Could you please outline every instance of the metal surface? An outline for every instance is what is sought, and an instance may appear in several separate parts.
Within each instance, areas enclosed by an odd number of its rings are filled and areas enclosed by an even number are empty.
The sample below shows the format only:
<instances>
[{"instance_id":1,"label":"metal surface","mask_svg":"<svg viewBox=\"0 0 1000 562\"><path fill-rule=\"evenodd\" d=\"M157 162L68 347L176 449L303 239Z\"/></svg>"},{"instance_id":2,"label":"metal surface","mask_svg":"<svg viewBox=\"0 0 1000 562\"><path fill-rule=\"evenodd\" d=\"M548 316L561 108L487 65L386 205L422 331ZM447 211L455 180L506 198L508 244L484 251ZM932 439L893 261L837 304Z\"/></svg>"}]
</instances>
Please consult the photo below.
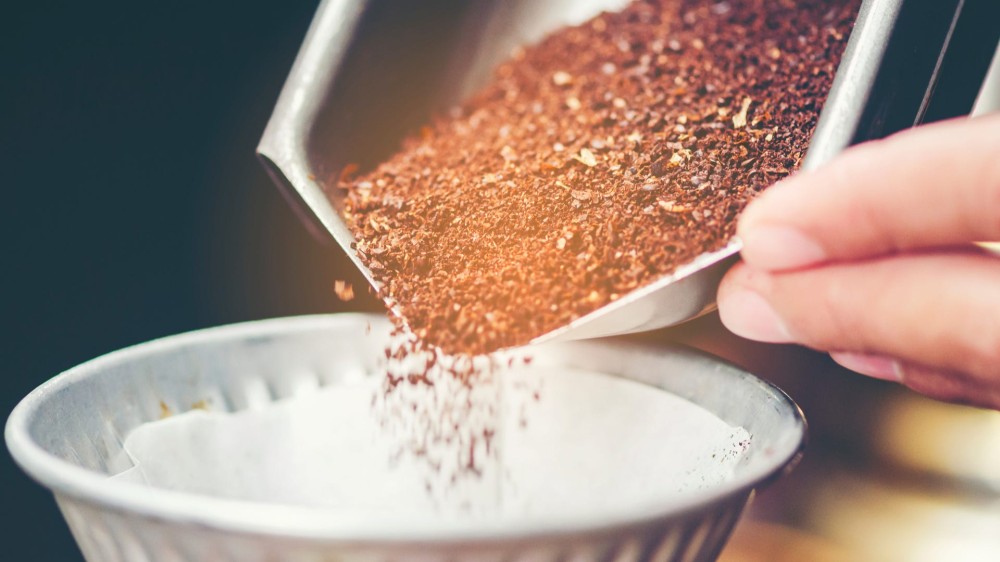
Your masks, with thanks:
<instances>
[{"instance_id":1,"label":"metal surface","mask_svg":"<svg viewBox=\"0 0 1000 562\"><path fill-rule=\"evenodd\" d=\"M1000 37L1000 4L994 0L943 0L932 2L920 0L866 0L863 4L804 163L806 169L816 168L849 146L870 140L878 139L919 124L969 114L985 77Z\"/></svg>"},{"instance_id":2,"label":"metal surface","mask_svg":"<svg viewBox=\"0 0 1000 562\"><path fill-rule=\"evenodd\" d=\"M538 346L530 351L538 364L569 365L620 376L668 390L749 431L754 437L732 480L693 495L669 507L646 505L553 518L540 515L502 521L472 520L444 525L427 520L390 528L336 517L325 517L322 508L253 503L157 489L107 478L132 466L122 447L123 438L140 424L161 419L163 407L179 413L207 400L215 410L234 411L262 407L275 400L316 390L359 372L372 372L389 334L385 318L363 315L333 315L271 320L211 329L162 339L112 353L71 369L36 389L15 408L6 426L6 442L16 462L34 478L52 490L86 558L93 562L215 560L265 561L374 560L714 560L754 489L792 468L801 453L806 426L798 408L778 389L715 358L681 347L644 347L618 342L578 342ZM364 335L368 325L374 326L374 337Z\"/></svg>"},{"instance_id":3,"label":"metal surface","mask_svg":"<svg viewBox=\"0 0 1000 562\"><path fill-rule=\"evenodd\" d=\"M372 275L351 249L353 238L337 211L343 196L335 186L339 171L348 163L374 164L387 157L404 132L422 123L431 111L457 102L488 79L490 68L506 57L512 47L529 43L566 24L582 21L604 10L621 9L626 0L467 1L323 0L260 143L257 152L286 195L321 238L331 235L373 285ZM993 0L949 0L931 3L911 0L865 0L803 166L815 169L851 144L885 135L916 123L925 111L941 113L930 104L944 56L962 14L981 13ZM536 340L535 342L578 339L648 330L680 323L714 308L718 282L736 260L742 244L736 238L721 250L702 256L673 273ZM981 56L968 58L968 84L982 82ZM959 91L947 110L954 113L965 98L970 110L973 97ZM978 53L975 41L963 41L962 53Z\"/></svg>"}]
</instances>

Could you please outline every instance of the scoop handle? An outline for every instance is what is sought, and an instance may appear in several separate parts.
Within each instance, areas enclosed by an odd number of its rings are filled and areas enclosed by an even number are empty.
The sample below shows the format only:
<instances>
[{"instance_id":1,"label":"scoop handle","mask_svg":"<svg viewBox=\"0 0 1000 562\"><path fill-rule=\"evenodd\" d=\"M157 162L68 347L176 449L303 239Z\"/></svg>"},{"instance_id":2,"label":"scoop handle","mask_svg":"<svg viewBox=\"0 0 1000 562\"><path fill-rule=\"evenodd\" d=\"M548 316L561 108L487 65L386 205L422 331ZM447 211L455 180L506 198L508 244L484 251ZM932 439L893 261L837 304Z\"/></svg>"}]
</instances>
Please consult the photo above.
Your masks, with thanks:
<instances>
[{"instance_id":1,"label":"scoop handle","mask_svg":"<svg viewBox=\"0 0 1000 562\"><path fill-rule=\"evenodd\" d=\"M972 108L1000 39L1000 1L990 0L865 0L863 4L804 164L804 168L815 168L849 146L884 137L919 124L968 114Z\"/></svg>"}]
</instances>

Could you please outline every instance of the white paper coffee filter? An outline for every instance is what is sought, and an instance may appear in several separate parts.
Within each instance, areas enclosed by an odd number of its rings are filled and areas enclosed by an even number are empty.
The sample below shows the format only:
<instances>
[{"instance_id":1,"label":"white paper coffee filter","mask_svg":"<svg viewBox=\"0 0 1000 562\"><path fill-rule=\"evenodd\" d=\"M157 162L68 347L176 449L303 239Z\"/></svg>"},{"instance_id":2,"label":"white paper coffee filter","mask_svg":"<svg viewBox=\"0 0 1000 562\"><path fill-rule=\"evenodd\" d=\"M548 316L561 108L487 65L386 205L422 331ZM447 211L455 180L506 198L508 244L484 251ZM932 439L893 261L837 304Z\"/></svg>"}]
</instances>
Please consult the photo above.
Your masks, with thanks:
<instances>
[{"instance_id":1,"label":"white paper coffee filter","mask_svg":"<svg viewBox=\"0 0 1000 562\"><path fill-rule=\"evenodd\" d=\"M472 408L471 432L459 427L451 443L428 444L429 454L416 455L412 449L413 425L441 407L440 403L408 418L391 412L390 405L411 404L455 391L441 386L420 398L420 386L401 386L394 391L410 397L401 402L386 398L382 377L365 377L280 401L264 409L225 413L197 410L142 425L128 435L124 447L136 467L115 477L166 489L250 501L322 507L341 516L441 519L460 517L519 518L528 515L554 515L655 502L661 507L694 491L728 480L751 438L743 428L732 427L709 412L663 390L621 378L562 367L540 366L509 369L478 389ZM473 444L477 471L463 470L470 446L469 435L480 435L483 428L494 432L488 451L481 439Z\"/></svg>"}]
</instances>

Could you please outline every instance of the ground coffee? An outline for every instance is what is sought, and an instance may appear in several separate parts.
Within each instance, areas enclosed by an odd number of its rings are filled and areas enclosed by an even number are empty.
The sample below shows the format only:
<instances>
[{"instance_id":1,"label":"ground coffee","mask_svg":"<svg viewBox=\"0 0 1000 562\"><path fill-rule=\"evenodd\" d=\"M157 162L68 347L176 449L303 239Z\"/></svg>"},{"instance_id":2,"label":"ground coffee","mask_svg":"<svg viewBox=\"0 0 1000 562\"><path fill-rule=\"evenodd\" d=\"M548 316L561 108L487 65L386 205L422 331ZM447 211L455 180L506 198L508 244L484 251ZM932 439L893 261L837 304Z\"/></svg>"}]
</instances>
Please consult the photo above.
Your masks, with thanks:
<instances>
[{"instance_id":1,"label":"ground coffee","mask_svg":"<svg viewBox=\"0 0 1000 562\"><path fill-rule=\"evenodd\" d=\"M383 286L381 296L400 311L412 332L423 342L451 354L479 354L526 343L663 276L702 253L720 248L733 236L737 215L756 193L790 173L800 164L857 12L857 0L731 0L725 1L641 0L616 13L605 13L582 25L557 31L539 44L517 52L496 70L494 81L450 114L437 118L405 142L397 154L374 169L355 176L350 166L339 184L346 191L345 216L357 239L356 252Z\"/></svg>"}]
</instances>

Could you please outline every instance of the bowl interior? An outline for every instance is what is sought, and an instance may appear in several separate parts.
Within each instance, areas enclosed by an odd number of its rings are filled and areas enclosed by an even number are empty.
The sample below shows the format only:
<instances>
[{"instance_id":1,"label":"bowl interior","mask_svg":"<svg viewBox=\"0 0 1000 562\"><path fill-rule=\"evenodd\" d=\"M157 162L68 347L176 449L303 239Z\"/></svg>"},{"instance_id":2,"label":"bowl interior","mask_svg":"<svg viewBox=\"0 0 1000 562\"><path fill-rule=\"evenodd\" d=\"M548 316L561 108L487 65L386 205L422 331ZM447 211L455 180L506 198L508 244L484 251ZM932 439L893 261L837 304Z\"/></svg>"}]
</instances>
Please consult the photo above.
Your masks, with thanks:
<instances>
[{"instance_id":1,"label":"bowl interior","mask_svg":"<svg viewBox=\"0 0 1000 562\"><path fill-rule=\"evenodd\" d=\"M136 485L107 479L134 466L123 446L126 436L137 427L173 414L201 408L227 412L265 409L279 399L312 394L324 387L358 380L376 371L384 352L388 329L385 318L365 315L333 315L265 321L213 329L167 338L109 354L68 371L31 393L13 413L7 427L8 444L17 461L33 476L56 491L111 504L128 495L135 506L154 499L160 490L144 488L136 500ZM751 375L711 357L682 347L646 347L620 342L572 342L532 347L529 352L536 364L565 366L614 375L666 390L713 413L727 424L744 428L753 436L750 445L733 469L733 478L685 496L684 502L621 506L614 513L563 515L559 521L519 521L520 527L546 527L671 516L698 509L747 490L782 471L799 453L805 430L800 411L781 391ZM242 516L272 517L265 506L250 504ZM174 505L182 513L196 506Z\"/></svg>"},{"instance_id":2,"label":"bowl interior","mask_svg":"<svg viewBox=\"0 0 1000 562\"><path fill-rule=\"evenodd\" d=\"M345 164L359 164L363 168L374 166L396 151L402 138L418 129L432 113L443 111L460 102L488 82L496 66L509 57L515 48L536 42L558 28L582 23L602 12L622 10L629 0L477 0L457 4L449 0L387 0L367 3L354 28L350 32L350 42L328 90L322 93L319 109L303 133L307 166L315 178L334 178ZM325 193L339 212L343 195L333 188Z\"/></svg>"}]
</instances>

